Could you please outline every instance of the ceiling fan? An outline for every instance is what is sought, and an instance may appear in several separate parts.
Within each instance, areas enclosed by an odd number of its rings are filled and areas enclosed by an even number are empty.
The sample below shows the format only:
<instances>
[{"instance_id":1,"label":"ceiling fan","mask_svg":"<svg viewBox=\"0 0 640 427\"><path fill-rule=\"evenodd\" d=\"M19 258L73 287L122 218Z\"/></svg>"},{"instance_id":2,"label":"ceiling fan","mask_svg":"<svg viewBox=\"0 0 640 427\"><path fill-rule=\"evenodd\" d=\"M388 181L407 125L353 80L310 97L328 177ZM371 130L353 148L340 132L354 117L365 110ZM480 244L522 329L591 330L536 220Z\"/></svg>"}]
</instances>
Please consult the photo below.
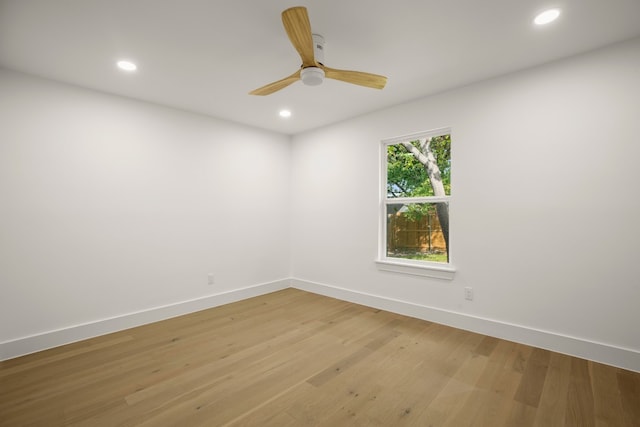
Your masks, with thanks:
<instances>
[{"instance_id":1,"label":"ceiling fan","mask_svg":"<svg viewBox=\"0 0 640 427\"><path fill-rule=\"evenodd\" d=\"M325 77L367 87L378 89L384 88L387 78L383 76L364 72L334 69L324 66L324 39L320 35L312 34L306 7L292 7L282 12L282 19L285 30L290 40L302 59L302 64L299 70L287 77L254 90L248 94L262 96L271 94L288 86L301 79L304 84L313 86L321 84Z\"/></svg>"}]
</instances>

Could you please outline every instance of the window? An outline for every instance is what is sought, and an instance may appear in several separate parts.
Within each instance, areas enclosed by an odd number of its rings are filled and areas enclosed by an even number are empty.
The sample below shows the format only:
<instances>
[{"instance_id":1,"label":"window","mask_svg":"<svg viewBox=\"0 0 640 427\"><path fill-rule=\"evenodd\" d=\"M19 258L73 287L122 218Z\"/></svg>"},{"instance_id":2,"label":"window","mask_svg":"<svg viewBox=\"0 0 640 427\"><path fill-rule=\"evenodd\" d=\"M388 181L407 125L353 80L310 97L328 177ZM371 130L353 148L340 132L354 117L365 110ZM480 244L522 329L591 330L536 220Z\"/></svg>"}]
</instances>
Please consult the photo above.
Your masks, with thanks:
<instances>
[{"instance_id":1,"label":"window","mask_svg":"<svg viewBox=\"0 0 640 427\"><path fill-rule=\"evenodd\" d=\"M380 251L378 265L383 269L442 278L452 278L449 211L451 195L451 129L441 129L433 131L382 141Z\"/></svg>"}]
</instances>

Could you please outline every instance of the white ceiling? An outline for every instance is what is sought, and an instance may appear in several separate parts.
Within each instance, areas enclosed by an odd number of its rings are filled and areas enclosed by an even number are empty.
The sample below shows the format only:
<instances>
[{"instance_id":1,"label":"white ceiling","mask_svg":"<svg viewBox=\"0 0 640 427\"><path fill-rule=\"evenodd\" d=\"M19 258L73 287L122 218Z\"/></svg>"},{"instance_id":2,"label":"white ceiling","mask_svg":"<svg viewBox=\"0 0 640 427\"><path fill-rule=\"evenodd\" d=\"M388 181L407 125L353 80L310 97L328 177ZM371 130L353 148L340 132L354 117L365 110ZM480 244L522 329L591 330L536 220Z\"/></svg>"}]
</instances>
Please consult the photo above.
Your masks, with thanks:
<instances>
[{"instance_id":1,"label":"white ceiling","mask_svg":"<svg viewBox=\"0 0 640 427\"><path fill-rule=\"evenodd\" d=\"M640 0L321 0L0 0L0 66L68 83L209 115L287 134L293 134L462 85L536 65L640 35ZM330 67L388 75L388 86L380 91L326 79L322 86L310 87L298 82L268 97L248 96L250 90L292 74L301 63L283 28L280 15L284 9L297 5L307 6L313 31L325 36L325 64ZM547 27L536 27L531 23L536 13L550 6L562 8L561 18ZM135 74L126 74L115 67L116 60L130 58L140 66ZM288 107L294 114L288 119L279 118L277 111Z\"/></svg>"}]
</instances>

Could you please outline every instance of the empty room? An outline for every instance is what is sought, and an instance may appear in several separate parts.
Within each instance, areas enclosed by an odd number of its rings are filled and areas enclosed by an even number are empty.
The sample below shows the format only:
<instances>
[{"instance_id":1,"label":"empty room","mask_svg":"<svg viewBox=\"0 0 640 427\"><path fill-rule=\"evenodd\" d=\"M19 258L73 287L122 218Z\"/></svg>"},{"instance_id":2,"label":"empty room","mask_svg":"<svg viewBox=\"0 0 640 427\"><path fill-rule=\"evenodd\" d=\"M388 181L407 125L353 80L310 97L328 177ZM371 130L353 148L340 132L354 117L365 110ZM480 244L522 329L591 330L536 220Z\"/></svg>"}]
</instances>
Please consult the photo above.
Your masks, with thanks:
<instances>
[{"instance_id":1,"label":"empty room","mask_svg":"<svg viewBox=\"0 0 640 427\"><path fill-rule=\"evenodd\" d=\"M59 0L0 0L0 426L640 426L640 2L634 0L478 1L415 0L381 1Z\"/></svg>"}]
</instances>

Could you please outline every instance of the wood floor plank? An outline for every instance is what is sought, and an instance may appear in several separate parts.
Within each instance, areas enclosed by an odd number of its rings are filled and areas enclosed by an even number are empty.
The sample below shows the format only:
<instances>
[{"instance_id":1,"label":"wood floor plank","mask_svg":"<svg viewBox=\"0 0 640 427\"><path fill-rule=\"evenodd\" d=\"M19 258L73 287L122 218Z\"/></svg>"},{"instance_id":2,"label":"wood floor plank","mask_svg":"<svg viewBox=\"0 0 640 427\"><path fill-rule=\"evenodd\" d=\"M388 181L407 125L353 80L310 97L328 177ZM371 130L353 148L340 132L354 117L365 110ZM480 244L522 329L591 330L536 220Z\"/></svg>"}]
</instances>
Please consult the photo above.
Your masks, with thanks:
<instances>
[{"instance_id":1,"label":"wood floor plank","mask_svg":"<svg viewBox=\"0 0 640 427\"><path fill-rule=\"evenodd\" d=\"M487 356L491 354L500 341L498 338L493 337L485 336L481 342L475 350L476 354Z\"/></svg>"},{"instance_id":2,"label":"wood floor plank","mask_svg":"<svg viewBox=\"0 0 640 427\"><path fill-rule=\"evenodd\" d=\"M121 426L345 426L608 426L640 426L640 374L580 359L293 289L289 289L68 345L0 363L0 426L43 426L107 427Z\"/></svg>"},{"instance_id":3,"label":"wood floor plank","mask_svg":"<svg viewBox=\"0 0 640 427\"><path fill-rule=\"evenodd\" d=\"M331 415L325 418L320 425L340 425L347 422L358 423L362 425L405 425L414 415L413 411L420 407L431 391L440 389L434 383L428 384L435 379L436 375L423 375L423 362L414 358L412 362L405 358L407 341L399 337L387 343L369 357L366 363L356 365L350 375L340 377L327 385L337 393L345 397L338 410L332 411ZM408 387L389 387L388 384L403 383ZM446 382L449 378L441 378L442 383ZM407 336L411 341L416 337Z\"/></svg>"},{"instance_id":4,"label":"wood floor plank","mask_svg":"<svg viewBox=\"0 0 640 427\"><path fill-rule=\"evenodd\" d=\"M484 337L479 346L475 350L476 357L486 360L485 366L475 384L475 393L466 398L457 417L453 419L452 425L477 425L481 426L495 423L505 418L506 414L500 410L504 402L512 399L521 380L521 374L513 370L508 363L514 353L515 344L497 339L487 340Z\"/></svg>"},{"instance_id":5,"label":"wood floor plank","mask_svg":"<svg viewBox=\"0 0 640 427\"><path fill-rule=\"evenodd\" d=\"M322 385L334 377L343 373L355 364L360 362L368 356L393 339L398 336L397 332L393 330L393 324L398 322L394 320L369 334L364 339L366 344L356 350L345 357L339 360L308 380L309 383L317 387Z\"/></svg>"},{"instance_id":6,"label":"wood floor plank","mask_svg":"<svg viewBox=\"0 0 640 427\"><path fill-rule=\"evenodd\" d=\"M449 379L442 385L437 394L428 404L425 408L419 408L416 412L415 425L444 425L449 422L473 391L486 359L474 357L474 350L484 337L480 335L467 333L460 334L454 333L452 337L455 341L444 341L443 352L444 363L435 363L431 364L440 374Z\"/></svg>"},{"instance_id":7,"label":"wood floor plank","mask_svg":"<svg viewBox=\"0 0 640 427\"><path fill-rule=\"evenodd\" d=\"M571 374L567 398L567 407L565 413L565 425L572 426L588 427L595 426L595 420L594 403L592 389L592 385L587 361L576 358L571 358Z\"/></svg>"},{"instance_id":8,"label":"wood floor plank","mask_svg":"<svg viewBox=\"0 0 640 427\"><path fill-rule=\"evenodd\" d=\"M598 363L591 363L589 367L592 383L594 406L595 423L596 427L617 426L623 426L625 425L623 408L618 384L617 375L618 369ZM640 406L640 401L638 401L636 406Z\"/></svg>"},{"instance_id":9,"label":"wood floor plank","mask_svg":"<svg viewBox=\"0 0 640 427\"><path fill-rule=\"evenodd\" d=\"M620 369L617 373L618 387L622 403L625 425L634 426L640 426L640 375Z\"/></svg>"},{"instance_id":10,"label":"wood floor plank","mask_svg":"<svg viewBox=\"0 0 640 427\"><path fill-rule=\"evenodd\" d=\"M522 373L514 369L510 365L506 365L496 372L494 377L487 392L486 401L476 414L470 426L478 427L493 426L507 426L511 424L507 423L511 416L512 404L517 389L522 379ZM515 350L518 346L511 343L514 351L509 355L512 356L519 353Z\"/></svg>"},{"instance_id":11,"label":"wood floor plank","mask_svg":"<svg viewBox=\"0 0 640 427\"><path fill-rule=\"evenodd\" d=\"M535 422L536 414L536 408L518 401L515 401L509 406L510 410L509 416L505 425L509 426L526 427L533 426Z\"/></svg>"},{"instance_id":12,"label":"wood floor plank","mask_svg":"<svg viewBox=\"0 0 640 427\"><path fill-rule=\"evenodd\" d=\"M548 368L548 364L550 352L546 350L536 348L532 352L523 374L521 385L516 393L515 400L529 406L537 407L541 396Z\"/></svg>"},{"instance_id":13,"label":"wood floor plank","mask_svg":"<svg viewBox=\"0 0 640 427\"><path fill-rule=\"evenodd\" d=\"M542 390L540 401L538 406L539 410L536 414L535 426L542 427L551 427L564 425L567 398L571 376L571 357L556 353L551 353L549 361L549 366Z\"/></svg>"}]
</instances>

